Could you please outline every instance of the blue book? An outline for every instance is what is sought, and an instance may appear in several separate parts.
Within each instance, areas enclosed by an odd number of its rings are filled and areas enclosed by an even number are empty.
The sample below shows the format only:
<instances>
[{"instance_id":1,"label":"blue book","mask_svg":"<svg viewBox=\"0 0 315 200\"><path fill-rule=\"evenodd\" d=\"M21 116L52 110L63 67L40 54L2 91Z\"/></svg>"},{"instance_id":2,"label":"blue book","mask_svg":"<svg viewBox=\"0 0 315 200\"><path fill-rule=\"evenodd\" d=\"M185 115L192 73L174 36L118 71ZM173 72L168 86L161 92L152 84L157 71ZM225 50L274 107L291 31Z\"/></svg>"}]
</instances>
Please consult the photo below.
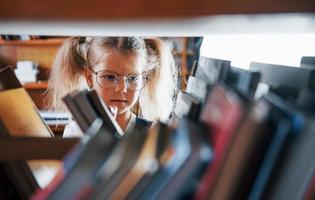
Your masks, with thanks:
<instances>
[{"instance_id":1,"label":"blue book","mask_svg":"<svg viewBox=\"0 0 315 200\"><path fill-rule=\"evenodd\" d=\"M181 120L180 124L176 131L172 133L171 144L175 150L175 154L165 166L159 172L150 184L143 193L141 197L138 199L144 199L142 200L151 199L156 199L161 192L162 190L177 172L182 166L188 158L191 153L191 147L189 139L188 125L186 121L185 120Z\"/></svg>"},{"instance_id":2,"label":"blue book","mask_svg":"<svg viewBox=\"0 0 315 200\"><path fill-rule=\"evenodd\" d=\"M257 200L262 198L269 182L273 171L278 159L279 159L287 141L288 141L290 137L300 133L304 125L304 116L301 114L293 110L287 103L277 96L271 93L270 93L265 96L265 99L273 105L273 109L270 117L272 122L275 126L274 133L268 146L261 165L249 195L249 200Z\"/></svg>"}]
</instances>

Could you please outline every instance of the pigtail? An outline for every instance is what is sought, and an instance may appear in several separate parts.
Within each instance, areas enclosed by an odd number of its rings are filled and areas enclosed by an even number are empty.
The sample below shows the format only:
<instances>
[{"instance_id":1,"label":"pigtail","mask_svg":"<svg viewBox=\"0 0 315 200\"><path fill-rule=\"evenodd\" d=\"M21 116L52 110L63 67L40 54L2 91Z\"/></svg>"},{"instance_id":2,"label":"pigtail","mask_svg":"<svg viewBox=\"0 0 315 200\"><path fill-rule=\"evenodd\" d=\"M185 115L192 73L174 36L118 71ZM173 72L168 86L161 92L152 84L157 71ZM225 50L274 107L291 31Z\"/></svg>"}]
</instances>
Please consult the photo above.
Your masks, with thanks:
<instances>
[{"instance_id":1,"label":"pigtail","mask_svg":"<svg viewBox=\"0 0 315 200\"><path fill-rule=\"evenodd\" d=\"M166 41L156 38L149 38L145 40L146 48L148 53L147 54L148 65L147 67L150 72L149 80L145 88L141 91L142 93L139 99L139 103L142 117L151 120L155 121L156 120L167 121L169 118L174 106L174 97L177 91L176 87L177 77L177 69L175 66L175 62L169 45Z\"/></svg>"},{"instance_id":2,"label":"pigtail","mask_svg":"<svg viewBox=\"0 0 315 200\"><path fill-rule=\"evenodd\" d=\"M87 87L83 76L84 70L87 64L86 58L87 53L87 49L82 45L85 41L85 38L81 37L72 37L67 39L58 51L52 67L52 69L48 83L48 99L50 107L54 110L61 110L65 111L66 109L62 101L63 97L70 92L77 89L79 90Z\"/></svg>"}]
</instances>

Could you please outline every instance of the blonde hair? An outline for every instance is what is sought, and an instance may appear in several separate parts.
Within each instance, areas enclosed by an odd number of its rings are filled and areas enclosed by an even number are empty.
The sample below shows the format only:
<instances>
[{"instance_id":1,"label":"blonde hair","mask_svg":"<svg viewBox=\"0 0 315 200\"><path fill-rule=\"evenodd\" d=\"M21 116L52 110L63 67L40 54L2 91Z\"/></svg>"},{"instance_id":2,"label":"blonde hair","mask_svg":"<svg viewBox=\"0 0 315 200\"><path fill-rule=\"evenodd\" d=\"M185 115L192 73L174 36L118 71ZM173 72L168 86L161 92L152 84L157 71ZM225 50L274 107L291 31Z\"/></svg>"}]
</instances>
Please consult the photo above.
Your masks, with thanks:
<instances>
[{"instance_id":1,"label":"blonde hair","mask_svg":"<svg viewBox=\"0 0 315 200\"><path fill-rule=\"evenodd\" d=\"M127 55L132 54L139 56L144 60L144 70L150 71L150 77L145 88L142 89L138 101L132 110L136 115L152 121L159 120L164 121L168 120L173 108L174 102L174 97L176 93L177 71L171 49L167 42L158 38L117 37L71 37L65 41L63 45L59 50L54 61L48 87L49 99L52 109L57 110L66 110L61 98L73 90L80 90L87 87L84 76L84 72L87 67L92 67L103 60L107 53L113 50L117 50L122 53Z\"/></svg>"}]
</instances>

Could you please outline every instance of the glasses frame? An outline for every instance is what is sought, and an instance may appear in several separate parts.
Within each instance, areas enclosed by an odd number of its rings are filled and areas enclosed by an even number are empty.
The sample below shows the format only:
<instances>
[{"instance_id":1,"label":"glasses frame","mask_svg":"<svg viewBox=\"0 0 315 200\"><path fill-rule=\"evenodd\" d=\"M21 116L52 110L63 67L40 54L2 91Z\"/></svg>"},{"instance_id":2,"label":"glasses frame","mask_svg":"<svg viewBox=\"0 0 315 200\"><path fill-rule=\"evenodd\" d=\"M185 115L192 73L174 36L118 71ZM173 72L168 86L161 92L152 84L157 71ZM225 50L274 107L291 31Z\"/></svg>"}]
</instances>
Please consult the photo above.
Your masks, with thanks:
<instances>
[{"instance_id":1,"label":"glasses frame","mask_svg":"<svg viewBox=\"0 0 315 200\"><path fill-rule=\"evenodd\" d=\"M147 83L150 78L150 71L144 71L144 72L136 74L120 75L113 73L114 74L118 77L122 77L127 78L123 80L127 84L127 88L133 91L139 91L143 89L144 87L145 89L145 87ZM132 75L140 75L144 76L144 82L143 87L140 88L141 89L134 90L129 87L128 81L126 81L126 80L129 76L131 76ZM103 70L95 71L90 67L88 67L90 71L94 74L95 74L96 78L96 81L97 83L100 87L106 89L111 88L113 87L105 87L105 88L100 84L98 80L98 76L97 76L100 72L104 71L108 71L107 70ZM116 88L118 83L116 80L114 88L116 85Z\"/></svg>"}]
</instances>

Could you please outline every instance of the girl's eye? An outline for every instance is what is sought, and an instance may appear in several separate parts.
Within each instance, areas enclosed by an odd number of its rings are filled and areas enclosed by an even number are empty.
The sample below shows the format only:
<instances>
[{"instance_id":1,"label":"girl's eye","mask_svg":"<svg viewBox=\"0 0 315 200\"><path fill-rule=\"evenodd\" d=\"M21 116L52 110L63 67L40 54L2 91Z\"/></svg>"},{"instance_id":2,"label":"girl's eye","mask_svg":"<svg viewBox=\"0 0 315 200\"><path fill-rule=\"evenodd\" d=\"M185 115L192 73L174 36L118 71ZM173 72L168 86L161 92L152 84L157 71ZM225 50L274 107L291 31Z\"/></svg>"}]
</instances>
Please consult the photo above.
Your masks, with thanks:
<instances>
[{"instance_id":1,"label":"girl's eye","mask_svg":"<svg viewBox=\"0 0 315 200\"><path fill-rule=\"evenodd\" d=\"M131 75L129 76L128 77L128 81L130 82L134 82L138 80L139 78L139 76L137 75Z\"/></svg>"},{"instance_id":2,"label":"girl's eye","mask_svg":"<svg viewBox=\"0 0 315 200\"><path fill-rule=\"evenodd\" d=\"M102 75L101 78L105 80L111 81L115 81L116 79L116 75L112 74L108 74L106 75Z\"/></svg>"}]
</instances>

